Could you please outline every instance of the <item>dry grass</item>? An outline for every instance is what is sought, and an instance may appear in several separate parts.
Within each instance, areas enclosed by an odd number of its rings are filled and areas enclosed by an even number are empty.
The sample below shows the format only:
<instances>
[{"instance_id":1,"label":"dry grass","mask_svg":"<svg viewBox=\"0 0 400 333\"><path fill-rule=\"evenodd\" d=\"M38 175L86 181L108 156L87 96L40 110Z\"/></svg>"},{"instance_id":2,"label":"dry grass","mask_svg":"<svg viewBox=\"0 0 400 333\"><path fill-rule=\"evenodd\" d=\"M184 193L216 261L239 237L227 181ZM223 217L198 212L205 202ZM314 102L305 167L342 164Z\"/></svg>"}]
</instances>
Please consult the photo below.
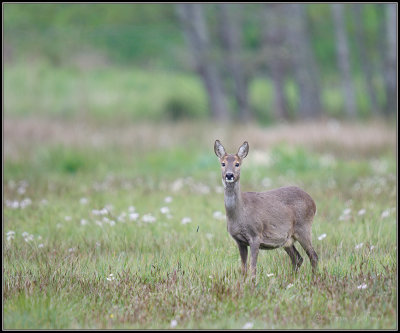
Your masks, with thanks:
<instances>
[{"instance_id":1,"label":"dry grass","mask_svg":"<svg viewBox=\"0 0 400 333\"><path fill-rule=\"evenodd\" d=\"M339 154L358 155L371 155L389 150L394 153L396 146L396 129L383 121L376 121L365 123L344 123L332 120L326 121L286 124L280 124L274 127L263 127L252 125L232 125L224 126L212 123L160 123L154 124L142 123L138 124L126 123L97 124L83 119L66 120L35 117L14 117L6 116L4 120L4 144L5 158L16 157L21 151L24 155L33 148L50 143L78 147L84 145L95 147L107 146L116 146L137 150L167 148L188 143L194 143L204 146L212 146L215 139L219 138L229 149L234 149L245 140L250 142L252 148L264 150L279 143L285 142L291 145L300 145L319 151L330 150Z\"/></svg>"}]
</instances>

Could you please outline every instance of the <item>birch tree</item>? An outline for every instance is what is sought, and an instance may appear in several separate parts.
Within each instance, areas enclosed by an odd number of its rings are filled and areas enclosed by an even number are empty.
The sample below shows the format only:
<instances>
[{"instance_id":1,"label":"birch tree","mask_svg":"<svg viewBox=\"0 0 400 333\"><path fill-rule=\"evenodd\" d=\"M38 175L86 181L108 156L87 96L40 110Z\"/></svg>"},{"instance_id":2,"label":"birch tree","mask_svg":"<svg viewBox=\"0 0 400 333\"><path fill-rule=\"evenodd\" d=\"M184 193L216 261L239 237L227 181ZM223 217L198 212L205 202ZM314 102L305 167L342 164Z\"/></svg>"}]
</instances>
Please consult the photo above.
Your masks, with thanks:
<instances>
[{"instance_id":1,"label":"birch tree","mask_svg":"<svg viewBox=\"0 0 400 333\"><path fill-rule=\"evenodd\" d=\"M372 114L379 115L379 107L377 99L376 90L373 85L374 75L374 66L373 62L368 55L366 44L366 38L365 33L362 13L364 5L359 3L357 4L353 4L352 8L354 17L356 41L358 53L358 58L360 59L361 67L362 71L365 76L365 80L366 84L367 94L370 101L370 107Z\"/></svg>"},{"instance_id":2,"label":"birch tree","mask_svg":"<svg viewBox=\"0 0 400 333\"><path fill-rule=\"evenodd\" d=\"M356 117L357 113L355 94L354 86L353 85L351 72L349 54L349 50L346 32L345 27L344 12L344 8L343 4L332 4L331 6L333 17L336 41L336 46L338 66L341 76L343 97L344 97L345 110L346 114L350 117Z\"/></svg>"},{"instance_id":3,"label":"birch tree","mask_svg":"<svg viewBox=\"0 0 400 333\"><path fill-rule=\"evenodd\" d=\"M396 63L397 53L397 22L396 17L397 9L396 4L385 4L386 34L386 54L384 74L385 78L386 94L386 104L384 109L386 115L392 114L397 112L397 91L396 87L397 81L397 67Z\"/></svg>"},{"instance_id":4,"label":"birch tree","mask_svg":"<svg viewBox=\"0 0 400 333\"><path fill-rule=\"evenodd\" d=\"M285 16L281 19L284 19L288 30L288 41L290 45L290 50L295 79L299 90L299 101L298 110L301 118L311 118L321 115L321 109L319 82L317 66L309 38L309 34L307 30L306 19L305 4L285 4Z\"/></svg>"},{"instance_id":5,"label":"birch tree","mask_svg":"<svg viewBox=\"0 0 400 333\"><path fill-rule=\"evenodd\" d=\"M263 25L262 38L263 39L262 44L263 55L274 85L275 100L275 104L274 106L276 117L280 119L287 119L289 116L287 99L285 93L285 78L286 74L285 67L286 53L284 28L285 24L281 17L282 13L282 4L264 4L262 8Z\"/></svg>"},{"instance_id":6,"label":"birch tree","mask_svg":"<svg viewBox=\"0 0 400 333\"><path fill-rule=\"evenodd\" d=\"M248 86L241 58L242 53L241 34L241 24L238 12L233 10L232 6L237 6L239 5L225 4L217 4L219 34L221 42L223 57L226 61L227 73L232 77L233 85L233 93L237 102L239 119L246 122L252 118L248 97Z\"/></svg>"},{"instance_id":7,"label":"birch tree","mask_svg":"<svg viewBox=\"0 0 400 333\"><path fill-rule=\"evenodd\" d=\"M179 3L177 7L178 14L180 19L187 44L193 56L196 70L201 77L205 86L208 96L211 113L213 118L220 121L227 120L229 116L226 99L221 82L221 78L216 65L211 56L211 47L209 39L208 32L203 10L203 4L195 4Z\"/></svg>"}]
</instances>

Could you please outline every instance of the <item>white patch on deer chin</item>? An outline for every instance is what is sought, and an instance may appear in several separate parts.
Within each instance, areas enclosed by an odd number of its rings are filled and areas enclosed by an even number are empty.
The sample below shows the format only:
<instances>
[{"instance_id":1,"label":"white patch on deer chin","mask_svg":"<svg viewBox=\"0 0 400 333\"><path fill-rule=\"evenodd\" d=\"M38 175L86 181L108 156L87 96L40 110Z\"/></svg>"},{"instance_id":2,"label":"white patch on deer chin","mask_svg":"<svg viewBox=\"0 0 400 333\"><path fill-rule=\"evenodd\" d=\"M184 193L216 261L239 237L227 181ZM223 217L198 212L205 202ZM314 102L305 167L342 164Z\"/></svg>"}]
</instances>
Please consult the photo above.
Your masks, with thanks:
<instances>
[{"instance_id":1,"label":"white patch on deer chin","mask_svg":"<svg viewBox=\"0 0 400 333\"><path fill-rule=\"evenodd\" d=\"M226 179L225 181L228 183L233 183L234 181L234 179Z\"/></svg>"},{"instance_id":2,"label":"white patch on deer chin","mask_svg":"<svg viewBox=\"0 0 400 333\"><path fill-rule=\"evenodd\" d=\"M234 181L235 180L231 180L229 181L223 178L221 179L222 183L222 184L225 190L227 187L227 186L231 187L233 185Z\"/></svg>"}]
</instances>

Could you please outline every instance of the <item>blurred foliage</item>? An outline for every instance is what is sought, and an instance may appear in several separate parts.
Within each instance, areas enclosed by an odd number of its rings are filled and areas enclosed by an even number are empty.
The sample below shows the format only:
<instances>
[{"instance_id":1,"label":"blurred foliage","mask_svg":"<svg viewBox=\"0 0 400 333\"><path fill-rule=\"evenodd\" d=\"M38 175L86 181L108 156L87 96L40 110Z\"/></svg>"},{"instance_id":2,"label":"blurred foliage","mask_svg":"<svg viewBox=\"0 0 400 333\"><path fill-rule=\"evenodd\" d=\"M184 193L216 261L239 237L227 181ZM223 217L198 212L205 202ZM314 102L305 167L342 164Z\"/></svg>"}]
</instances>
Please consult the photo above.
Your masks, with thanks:
<instances>
[{"instance_id":1,"label":"blurred foliage","mask_svg":"<svg viewBox=\"0 0 400 333\"><path fill-rule=\"evenodd\" d=\"M4 5L4 35L5 43L12 47L16 56L38 53L54 61L59 61L87 48L105 52L115 63L147 63L181 67L180 57L176 58L175 49L185 50L184 41L174 5L170 4L13 4L9 3ZM307 6L309 30L318 61L324 71L334 71L332 64L336 63L333 25L329 5L325 4L313 4ZM363 9L363 25L367 39L369 56L377 60L380 50L375 46L379 44L379 30L384 21L382 5L377 4L364 4ZM261 40L261 29L260 4L245 5L243 12L243 40L245 48L250 52L258 50ZM350 31L350 38L354 38L354 28L350 6L346 6L348 27ZM214 7L211 3L207 8L211 27L216 24L213 14ZM358 66L357 58L352 50L354 66ZM242 10L242 7L233 6L235 10Z\"/></svg>"},{"instance_id":2,"label":"blurred foliage","mask_svg":"<svg viewBox=\"0 0 400 333\"><path fill-rule=\"evenodd\" d=\"M192 74L192 65L174 4L22 4L6 3L3 7L4 28L5 90L5 112L26 113L34 112L67 115L82 113L113 117L119 114L126 118L137 119L164 120L203 118L209 115L206 92L200 80ZM343 100L337 67L334 31L329 4L307 4L308 31L321 76L321 98L325 115L339 117L343 115ZM274 86L264 69L253 63L260 56L263 20L260 9L262 4L232 5L232 9L240 12L242 27L242 36L244 64L251 74L249 81L249 95L250 105L257 120L263 123L274 122ZM367 56L373 69L373 83L380 104L385 103L385 90L382 74L383 63L382 34L385 22L383 4L362 4L362 23L366 39ZM361 117L368 117L372 112L355 42L355 30L351 5L345 5L352 70L357 97L358 112ZM296 104L299 98L296 85L291 78L287 78L285 85L289 116L294 118L296 114ZM205 10L213 44L218 38L218 24L214 4L206 4ZM221 64L224 60L214 45L215 51L215 60ZM230 96L230 106L234 105L233 96Z\"/></svg>"},{"instance_id":3,"label":"blurred foliage","mask_svg":"<svg viewBox=\"0 0 400 333\"><path fill-rule=\"evenodd\" d=\"M174 6L166 4L69 4L5 4L4 9L5 42L9 44L17 56L26 55L41 55L56 63L65 62L71 55L93 49L104 53L117 63L135 62L140 63L149 63L152 58L156 61L164 61L168 64L173 63L173 55L168 53L171 46L176 45L183 45L183 40L178 27L174 12Z\"/></svg>"}]
</instances>

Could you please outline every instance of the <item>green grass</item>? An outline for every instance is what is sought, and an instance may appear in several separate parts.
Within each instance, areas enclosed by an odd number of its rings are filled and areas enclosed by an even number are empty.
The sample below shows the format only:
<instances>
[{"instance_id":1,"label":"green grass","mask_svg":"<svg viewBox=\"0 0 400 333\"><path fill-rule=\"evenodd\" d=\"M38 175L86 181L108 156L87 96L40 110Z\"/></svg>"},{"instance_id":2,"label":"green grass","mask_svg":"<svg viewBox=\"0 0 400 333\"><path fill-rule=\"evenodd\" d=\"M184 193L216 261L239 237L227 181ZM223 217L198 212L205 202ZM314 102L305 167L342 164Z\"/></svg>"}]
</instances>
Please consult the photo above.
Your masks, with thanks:
<instances>
[{"instance_id":1,"label":"green grass","mask_svg":"<svg viewBox=\"0 0 400 333\"><path fill-rule=\"evenodd\" d=\"M150 71L139 67L110 67L105 64L83 69L77 64L58 66L52 65L42 60L31 63L21 62L7 64L4 73L4 110L7 115L40 115L70 119L80 117L97 120L104 123L118 119L122 122L131 121L146 121L161 122L166 120L187 119L206 120L209 116L209 107L205 90L200 78L194 73L155 69ZM274 87L271 80L261 77L256 77L249 84L249 102L257 120L265 124L273 123L276 118L274 110ZM325 116L344 117L344 109L340 86L337 81L328 80L321 88L321 98ZM294 81L287 81L286 89L289 111L292 118L300 117L296 114L298 94ZM359 79L354 81L358 94L357 102L360 115L365 118L370 115L368 100L363 97L363 80ZM229 100L230 105L235 105L235 100ZM377 90L382 91L380 85Z\"/></svg>"},{"instance_id":2,"label":"green grass","mask_svg":"<svg viewBox=\"0 0 400 333\"><path fill-rule=\"evenodd\" d=\"M250 148L249 157L243 162L241 182L243 190L258 191L296 183L311 194L317 204L318 212L313 225L313 244L320 258L318 275L312 276L309 260L301 247L296 246L305 260L298 274L292 274L289 257L282 249L260 252L256 285L241 276L239 254L234 241L228 234L225 221L214 217L214 211L224 212L219 166L209 142L182 139L181 143L163 148L148 148L134 144L128 149L109 143L96 148L83 141L79 147L48 142L39 145L31 144L28 154L17 147L14 155L6 155L4 167L3 278L4 329L108 329L170 328L172 319L177 321L177 328L208 329L238 329L251 322L254 329L322 328L351 329L395 329L397 325L396 159L391 150L383 149L372 156L360 154L346 155L322 153L304 146L281 143L261 150L270 156L269 162L263 164L250 157L257 153ZM10 201L23 202L27 197L32 201L23 208L10 208ZM135 221L129 219L129 206L134 206L139 218ZM142 221L147 213L156 218L152 224ZM170 208L170 219L159 210L165 206ZM110 208L104 215L97 215L95 210ZM7 240L8 231L15 231L14 239ZM191 217L191 223L181 224L183 217ZM167 196L172 196L172 203L164 202ZM357 213L362 209L366 209L364 216ZM317 240L325 232L326 238ZM365 283L366 289L357 288Z\"/></svg>"}]
</instances>

